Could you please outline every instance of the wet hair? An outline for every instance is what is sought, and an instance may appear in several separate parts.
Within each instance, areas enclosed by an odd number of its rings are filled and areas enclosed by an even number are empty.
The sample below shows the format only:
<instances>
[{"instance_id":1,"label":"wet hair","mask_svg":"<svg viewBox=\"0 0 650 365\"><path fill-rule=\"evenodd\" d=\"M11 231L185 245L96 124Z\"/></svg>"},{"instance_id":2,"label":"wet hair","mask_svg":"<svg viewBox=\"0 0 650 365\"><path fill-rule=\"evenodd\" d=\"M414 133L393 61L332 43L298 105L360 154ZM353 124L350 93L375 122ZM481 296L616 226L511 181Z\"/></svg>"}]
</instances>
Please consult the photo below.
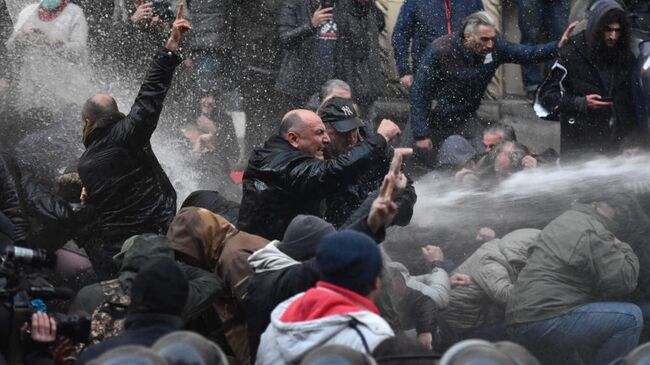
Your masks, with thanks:
<instances>
[{"instance_id":1,"label":"wet hair","mask_svg":"<svg viewBox=\"0 0 650 365\"><path fill-rule=\"evenodd\" d=\"M280 125L278 134L283 138L287 139L286 138L288 134L295 125L303 121L302 118L298 112L291 112L285 116L282 120Z\"/></svg>"},{"instance_id":2,"label":"wet hair","mask_svg":"<svg viewBox=\"0 0 650 365\"><path fill-rule=\"evenodd\" d=\"M74 172L70 172L62 175L58 178L54 187L54 194L58 196L64 200L71 203L80 203L80 196L82 189L82 183L78 173Z\"/></svg>"},{"instance_id":3,"label":"wet hair","mask_svg":"<svg viewBox=\"0 0 650 365\"><path fill-rule=\"evenodd\" d=\"M111 102L104 104L98 103L94 100L94 97L90 97L92 98L87 99L82 108L81 114L83 119L88 119L94 122L102 118L115 113L119 113L119 109L116 102L114 98L111 98Z\"/></svg>"},{"instance_id":4,"label":"wet hair","mask_svg":"<svg viewBox=\"0 0 650 365\"><path fill-rule=\"evenodd\" d=\"M498 122L489 125L484 131L482 135L493 134L503 134L503 141L516 141L517 139L516 134L514 129L511 125L502 123Z\"/></svg>"},{"instance_id":5,"label":"wet hair","mask_svg":"<svg viewBox=\"0 0 650 365\"><path fill-rule=\"evenodd\" d=\"M477 34L478 29L481 25L485 26L496 27L496 23L490 14L485 11L479 11L469 15L463 20L462 27L464 34L468 33Z\"/></svg>"},{"instance_id":6,"label":"wet hair","mask_svg":"<svg viewBox=\"0 0 650 365\"><path fill-rule=\"evenodd\" d=\"M499 154L503 153L507 153L510 159L511 166L515 171L523 168L522 160L526 155L530 154L529 149L524 145L516 141L504 141L494 148L494 155L495 159Z\"/></svg>"},{"instance_id":7,"label":"wet hair","mask_svg":"<svg viewBox=\"0 0 650 365\"><path fill-rule=\"evenodd\" d=\"M333 92L334 89L339 88L347 90L351 92L351 88L349 84L342 80L338 79L330 79L323 84L320 91L320 100L322 101Z\"/></svg>"}]
</instances>

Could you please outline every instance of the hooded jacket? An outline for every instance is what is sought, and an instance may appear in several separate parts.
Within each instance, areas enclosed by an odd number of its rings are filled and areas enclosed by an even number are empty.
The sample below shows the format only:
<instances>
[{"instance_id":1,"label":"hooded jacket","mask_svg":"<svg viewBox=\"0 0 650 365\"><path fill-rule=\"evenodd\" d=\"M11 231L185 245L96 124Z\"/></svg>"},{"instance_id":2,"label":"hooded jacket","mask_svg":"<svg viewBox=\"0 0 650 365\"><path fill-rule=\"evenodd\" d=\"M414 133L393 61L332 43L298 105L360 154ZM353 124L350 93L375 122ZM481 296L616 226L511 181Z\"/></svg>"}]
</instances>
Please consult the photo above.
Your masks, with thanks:
<instances>
[{"instance_id":1,"label":"hooded jacket","mask_svg":"<svg viewBox=\"0 0 650 365\"><path fill-rule=\"evenodd\" d=\"M520 229L507 234L501 239L494 239L484 244L456 269L457 273L469 275L473 281L468 285L455 287L451 292L449 306L445 314L448 323L460 336L464 332L487 324L492 320L498 320L502 318L489 318L493 308L503 315L506 304L519 272L526 262L526 256L528 248L538 237L541 230L533 229Z\"/></svg>"},{"instance_id":2,"label":"hooded jacket","mask_svg":"<svg viewBox=\"0 0 650 365\"><path fill-rule=\"evenodd\" d=\"M639 265L638 258L627 243L616 241L613 232L617 227L617 223L600 214L590 205L576 204L573 209L566 212L547 225L541 232L539 238L529 247L527 264L520 273L507 301L506 314L506 324L516 324L544 320L562 315L582 305L599 301L606 301L622 297L632 292L637 284Z\"/></svg>"},{"instance_id":3,"label":"hooded jacket","mask_svg":"<svg viewBox=\"0 0 650 365\"><path fill-rule=\"evenodd\" d=\"M602 40L596 39L599 28L603 26L601 19L610 11L624 12L622 7L616 0L598 0L593 7L585 30L571 37L568 43L559 51L559 55L550 72L538 91L534 108L538 116L554 119L559 118L561 125L561 152L582 151L598 152L615 151L624 135L638 127L632 93L632 77L634 58L626 46L624 52L617 56L624 61L616 62L610 67L599 61L595 54L596 46ZM613 97L613 109L588 109L585 96L597 94L603 97ZM630 33L630 25L621 24Z\"/></svg>"},{"instance_id":4,"label":"hooded jacket","mask_svg":"<svg viewBox=\"0 0 650 365\"><path fill-rule=\"evenodd\" d=\"M269 324L270 315L275 307L285 300L314 286L320 277L315 258L312 257L303 262L297 261L277 248L280 241L275 240L270 243L250 256L248 261L254 272L249 284L245 306L246 317L248 322L248 333L251 358L255 358L261 335ZM345 228L366 234L374 238L376 242L382 242L384 234L383 230L373 235L366 223L367 215Z\"/></svg>"},{"instance_id":5,"label":"hooded jacket","mask_svg":"<svg viewBox=\"0 0 650 365\"><path fill-rule=\"evenodd\" d=\"M133 282L141 267L157 258L174 258L174 254L169 242L165 237L152 234L145 234L129 238L124 244L131 247L121 256L117 256L114 261L120 268L120 272L117 278L124 293L130 293ZM184 319L188 320L194 318L211 305L216 296L224 290L222 281L208 272L182 263L178 263L189 281L189 292L187 302L183 314ZM71 313L83 312L89 315L103 302L104 298L101 282L84 287L80 290L72 302L69 311Z\"/></svg>"},{"instance_id":6,"label":"hooded jacket","mask_svg":"<svg viewBox=\"0 0 650 365\"><path fill-rule=\"evenodd\" d=\"M98 125L86 137L86 150L79 160L78 172L89 197L89 201L97 210L99 217L95 225L95 232L106 240L121 241L133 235L145 232L164 233L176 212L176 192L153 152L150 139L156 128L166 94L170 87L173 73L180 60L178 56L167 50L160 50L155 56L150 69L129 114L125 117L112 116L113 121L108 123L94 122Z\"/></svg>"},{"instance_id":7,"label":"hooded jacket","mask_svg":"<svg viewBox=\"0 0 650 365\"><path fill-rule=\"evenodd\" d=\"M295 296L278 305L271 315L271 323L262 336L256 364L296 364L313 349L334 344L344 345L360 352L371 353L380 342L395 335L390 327L379 315L378 310L370 300L349 290L324 282L318 282L316 287Z\"/></svg>"},{"instance_id":8,"label":"hooded jacket","mask_svg":"<svg viewBox=\"0 0 650 365\"><path fill-rule=\"evenodd\" d=\"M253 274L253 270L248 261L249 256L254 252L266 246L269 241L261 237L238 230L223 217L202 208L189 207L181 209L170 225L168 237L174 250L190 259L192 263L212 272L224 281L225 287L216 301L216 310L223 324L226 338L238 361L243 364L247 364L249 358L247 329L246 324L248 319L244 316L242 302L246 298L249 279Z\"/></svg>"},{"instance_id":9,"label":"hooded jacket","mask_svg":"<svg viewBox=\"0 0 650 365\"><path fill-rule=\"evenodd\" d=\"M285 140L279 136L274 136L265 143L264 147L254 150L244 174L242 203L240 208L239 229L270 239L281 239L291 220L299 214L322 216L321 205L323 199L340 191L353 183L377 163L385 158L387 145L383 136L379 135L367 139L349 152L334 159L322 161L293 147Z\"/></svg>"},{"instance_id":10,"label":"hooded jacket","mask_svg":"<svg viewBox=\"0 0 650 365\"><path fill-rule=\"evenodd\" d=\"M247 300L245 304L245 311L248 324L248 339L250 348L251 358L255 359L261 336L269 324L270 320L270 315L276 306L287 299L312 287L320 278L315 260L311 259L301 263L293 259L275 247L278 241L272 241L267 246L250 256L249 262L255 273L250 282Z\"/></svg>"}]
</instances>

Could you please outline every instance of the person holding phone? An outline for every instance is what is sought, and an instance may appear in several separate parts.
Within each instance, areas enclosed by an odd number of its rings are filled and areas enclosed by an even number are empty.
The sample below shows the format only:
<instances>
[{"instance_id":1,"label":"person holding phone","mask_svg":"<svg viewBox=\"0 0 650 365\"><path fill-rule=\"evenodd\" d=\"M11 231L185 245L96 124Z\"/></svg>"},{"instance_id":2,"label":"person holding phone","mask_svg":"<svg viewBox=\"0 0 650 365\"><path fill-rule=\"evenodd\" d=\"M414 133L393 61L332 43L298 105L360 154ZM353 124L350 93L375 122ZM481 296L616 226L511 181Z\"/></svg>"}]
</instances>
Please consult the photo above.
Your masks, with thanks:
<instances>
[{"instance_id":1,"label":"person holding phone","mask_svg":"<svg viewBox=\"0 0 650 365\"><path fill-rule=\"evenodd\" d=\"M287 101L289 108L300 108L305 106L309 99L319 91L321 85L331 79L341 79L351 84L354 100L364 112L380 95L384 86L384 79L380 71L381 63L378 31L383 28L383 17L378 16L379 11L372 1L358 0L347 1L327 0L288 0L281 6L278 23L280 45L284 52L281 68L275 86L276 90L282 94Z\"/></svg>"},{"instance_id":2,"label":"person holding phone","mask_svg":"<svg viewBox=\"0 0 650 365\"><path fill-rule=\"evenodd\" d=\"M566 47L560 49L559 56L546 79L538 91L535 106L538 117L558 116L561 123L561 153L565 159L586 153L598 153L617 152L622 138L637 128L637 119L633 102L631 76L634 57L629 48L630 26L623 7L616 0L598 0L593 6L585 30L571 37Z\"/></svg>"}]
</instances>

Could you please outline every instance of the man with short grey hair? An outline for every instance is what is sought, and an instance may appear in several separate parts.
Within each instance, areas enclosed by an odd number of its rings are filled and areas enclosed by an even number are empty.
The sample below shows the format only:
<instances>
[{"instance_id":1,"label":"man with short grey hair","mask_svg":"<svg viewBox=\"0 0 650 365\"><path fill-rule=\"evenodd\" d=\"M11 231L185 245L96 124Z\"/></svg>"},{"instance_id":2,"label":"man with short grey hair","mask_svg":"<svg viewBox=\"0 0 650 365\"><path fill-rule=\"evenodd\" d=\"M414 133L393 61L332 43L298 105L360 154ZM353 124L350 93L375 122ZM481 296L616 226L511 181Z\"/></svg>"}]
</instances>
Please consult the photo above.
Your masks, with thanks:
<instances>
[{"instance_id":1,"label":"man with short grey hair","mask_svg":"<svg viewBox=\"0 0 650 365\"><path fill-rule=\"evenodd\" d=\"M339 79L330 79L323 84L321 88L320 95L320 103L324 102L328 97L332 96L336 96L348 99L352 99L352 91L350 85L344 81Z\"/></svg>"},{"instance_id":2,"label":"man with short grey hair","mask_svg":"<svg viewBox=\"0 0 650 365\"><path fill-rule=\"evenodd\" d=\"M486 12L482 11L471 14L465 18L461 31L436 39L423 58L416 74L410 98L412 131L417 147L430 149L435 148L450 135L459 134L471 141L475 136L478 126L476 113L488 84L499 66L505 63L538 63L552 59L557 53L557 49L567 42L571 27L567 28L561 40L542 45L530 46L510 43L497 36L494 19ZM430 113L431 101L437 101L434 111Z\"/></svg>"}]
</instances>

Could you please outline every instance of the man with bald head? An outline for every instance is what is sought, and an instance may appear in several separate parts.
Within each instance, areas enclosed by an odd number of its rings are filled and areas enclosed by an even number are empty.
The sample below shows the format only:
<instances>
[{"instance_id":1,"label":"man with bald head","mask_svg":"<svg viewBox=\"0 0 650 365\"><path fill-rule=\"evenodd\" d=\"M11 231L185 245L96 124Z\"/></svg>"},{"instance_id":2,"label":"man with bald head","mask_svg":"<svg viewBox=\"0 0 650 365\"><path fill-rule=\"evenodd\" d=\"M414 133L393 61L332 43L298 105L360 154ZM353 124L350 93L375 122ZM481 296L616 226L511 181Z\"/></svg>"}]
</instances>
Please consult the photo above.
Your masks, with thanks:
<instances>
[{"instance_id":1,"label":"man with bald head","mask_svg":"<svg viewBox=\"0 0 650 365\"><path fill-rule=\"evenodd\" d=\"M312 111L299 109L290 111L283 118L277 135L270 138L263 147L253 151L244 174L242 203L240 209L239 224L238 228L247 232L262 236L270 240L282 238L289 223L297 215L304 214L322 217L324 207L323 202L325 198L339 193L378 163L383 163L386 158L387 142L399 133L399 128L393 125L379 128L377 135L368 138L350 150L334 159L324 160L324 150L331 140L320 117Z\"/></svg>"},{"instance_id":2,"label":"man with bald head","mask_svg":"<svg viewBox=\"0 0 650 365\"><path fill-rule=\"evenodd\" d=\"M170 37L165 46L155 56L148 74L128 115L121 114L115 101L110 95L98 94L87 100L82 109L82 120L84 125L83 140L86 149L79 161L78 171L84 187L83 203L93 206L97 212L97 218L90 231L96 234L97 241L85 248L100 279L113 277L116 270L113 266L112 256L118 253L125 239L136 234L149 233L165 234L168 226L176 211L176 193L168 178L158 162L150 144L150 138L156 128L166 94L170 87L173 73L181 59L176 53L185 34L191 28L184 18L181 3Z\"/></svg>"}]
</instances>

